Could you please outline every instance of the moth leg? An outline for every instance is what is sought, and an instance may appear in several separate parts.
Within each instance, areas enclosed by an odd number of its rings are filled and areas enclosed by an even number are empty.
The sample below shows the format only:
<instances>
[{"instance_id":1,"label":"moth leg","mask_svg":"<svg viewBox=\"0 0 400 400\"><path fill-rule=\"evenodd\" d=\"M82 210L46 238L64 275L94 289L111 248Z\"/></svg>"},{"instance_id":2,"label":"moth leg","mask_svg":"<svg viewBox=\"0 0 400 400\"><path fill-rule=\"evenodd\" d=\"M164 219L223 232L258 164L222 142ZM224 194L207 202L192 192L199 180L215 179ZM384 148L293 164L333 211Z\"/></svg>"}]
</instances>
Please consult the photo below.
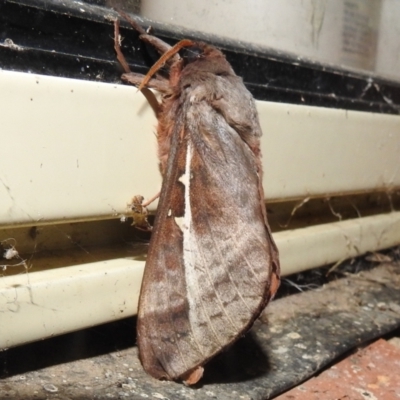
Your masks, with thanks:
<instances>
[{"instance_id":1,"label":"moth leg","mask_svg":"<svg viewBox=\"0 0 400 400\"><path fill-rule=\"evenodd\" d=\"M140 39L147 43L151 45L161 54L165 53L173 47L162 40L148 33L127 14L117 8L118 13L140 34ZM176 57L171 58L170 62L176 61L179 57L179 55L174 56Z\"/></svg>"},{"instance_id":2,"label":"moth leg","mask_svg":"<svg viewBox=\"0 0 400 400\"><path fill-rule=\"evenodd\" d=\"M165 53L173 47L162 40L150 34L146 33L140 35L140 39L149 44L153 46L160 54L164 54Z\"/></svg>"},{"instance_id":3,"label":"moth leg","mask_svg":"<svg viewBox=\"0 0 400 400\"><path fill-rule=\"evenodd\" d=\"M157 90L161 93L167 93L169 88L169 85L168 80L163 78L158 77L156 78L152 78L146 85L146 87ZM141 74L130 72L131 73L126 73L122 75L121 79L132 84L136 86L140 86L145 76Z\"/></svg>"},{"instance_id":4,"label":"moth leg","mask_svg":"<svg viewBox=\"0 0 400 400\"><path fill-rule=\"evenodd\" d=\"M147 43L151 45L162 55L167 52L173 47L162 40L152 35L145 33L147 34L142 34L140 35L140 39ZM175 55L169 59L167 63L171 64L176 61L180 58L178 54Z\"/></svg>"},{"instance_id":5,"label":"moth leg","mask_svg":"<svg viewBox=\"0 0 400 400\"><path fill-rule=\"evenodd\" d=\"M121 40L120 32L119 27L119 21L117 18L114 22L114 48L117 54L117 58L124 70L127 74L131 73L129 66L121 50L120 40ZM153 92L149 89L145 87L141 89L142 94L143 94L155 113L156 117L159 115L160 109L160 105L158 101Z\"/></svg>"},{"instance_id":6,"label":"moth leg","mask_svg":"<svg viewBox=\"0 0 400 400\"><path fill-rule=\"evenodd\" d=\"M141 204L143 207L147 207L148 206L160 197L161 190L157 193L151 198L146 201Z\"/></svg>"},{"instance_id":7,"label":"moth leg","mask_svg":"<svg viewBox=\"0 0 400 400\"><path fill-rule=\"evenodd\" d=\"M131 71L127 62L121 50L121 40L120 29L120 24L118 19L114 19L114 48L116 52L117 58L119 62L123 68L125 72L126 73L130 73Z\"/></svg>"}]
</instances>

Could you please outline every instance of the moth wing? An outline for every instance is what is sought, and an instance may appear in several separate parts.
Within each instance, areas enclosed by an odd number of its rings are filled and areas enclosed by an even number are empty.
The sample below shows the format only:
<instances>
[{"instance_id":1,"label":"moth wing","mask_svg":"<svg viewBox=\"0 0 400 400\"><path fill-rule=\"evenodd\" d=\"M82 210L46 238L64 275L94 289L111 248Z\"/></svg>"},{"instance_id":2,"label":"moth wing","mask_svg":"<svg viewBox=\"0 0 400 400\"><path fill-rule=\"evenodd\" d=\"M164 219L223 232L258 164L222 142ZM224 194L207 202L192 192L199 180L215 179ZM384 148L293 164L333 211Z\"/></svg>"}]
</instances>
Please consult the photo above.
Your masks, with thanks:
<instances>
[{"instance_id":1,"label":"moth wing","mask_svg":"<svg viewBox=\"0 0 400 400\"><path fill-rule=\"evenodd\" d=\"M177 118L172 144L152 238L147 259L139 306L138 325L138 342L141 361L146 371L157 378L175 379L182 378L239 338L252 324L269 300L274 250L271 246L270 234L264 220L265 206L260 190L260 179L255 155L240 136L208 102L202 101L182 109Z\"/></svg>"}]
</instances>

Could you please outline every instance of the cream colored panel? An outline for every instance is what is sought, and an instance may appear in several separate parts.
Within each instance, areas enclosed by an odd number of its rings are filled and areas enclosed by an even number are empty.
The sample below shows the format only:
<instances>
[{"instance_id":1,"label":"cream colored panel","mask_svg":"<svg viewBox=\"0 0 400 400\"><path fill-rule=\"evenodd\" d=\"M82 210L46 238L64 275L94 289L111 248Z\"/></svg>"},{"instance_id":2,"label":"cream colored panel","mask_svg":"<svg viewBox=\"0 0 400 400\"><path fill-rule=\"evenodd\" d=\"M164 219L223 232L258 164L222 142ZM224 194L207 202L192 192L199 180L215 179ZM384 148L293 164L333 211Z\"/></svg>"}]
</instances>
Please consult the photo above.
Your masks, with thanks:
<instances>
[{"instance_id":1,"label":"cream colored panel","mask_svg":"<svg viewBox=\"0 0 400 400\"><path fill-rule=\"evenodd\" d=\"M111 261L106 261L13 276L0 278L0 313L1 317L0 334L0 349L49 337L137 314L137 305L144 263L126 259L116 259Z\"/></svg>"},{"instance_id":2,"label":"cream colored panel","mask_svg":"<svg viewBox=\"0 0 400 400\"><path fill-rule=\"evenodd\" d=\"M5 71L0 71L1 146L0 151L0 225L25 224L51 220L85 219L97 216L108 217L123 211L128 201L136 194L151 196L159 190L160 182L156 158L155 119L152 111L141 94L133 87L43 76Z\"/></svg>"},{"instance_id":3,"label":"cream colored panel","mask_svg":"<svg viewBox=\"0 0 400 400\"><path fill-rule=\"evenodd\" d=\"M137 305L143 271L144 263L127 259L116 259L106 261L0 278L0 349L52 336L137 314ZM367 251L374 251L400 244L400 212L391 213L276 233L274 237L279 248L283 275L290 274L355 256Z\"/></svg>"},{"instance_id":4,"label":"cream colored panel","mask_svg":"<svg viewBox=\"0 0 400 400\"><path fill-rule=\"evenodd\" d=\"M50 221L86 220L96 218L110 218L124 211L127 202L135 193L150 197L160 189L161 181L157 166L155 131L156 120L141 94L133 87L0 71L0 105L2 112L0 159L0 225L33 224ZM273 200L390 189L400 186L400 117L396 116L263 102L257 102L263 131L262 149L264 157L264 185L267 198Z\"/></svg>"},{"instance_id":5,"label":"cream colored panel","mask_svg":"<svg viewBox=\"0 0 400 400\"><path fill-rule=\"evenodd\" d=\"M369 251L375 251L391 247L400 244L400 212L387 213L368 217L342 221L334 223L318 225L306 228L279 232L274 236L279 249L283 276L343 260L361 255Z\"/></svg>"},{"instance_id":6,"label":"cream colored panel","mask_svg":"<svg viewBox=\"0 0 400 400\"><path fill-rule=\"evenodd\" d=\"M275 200L313 196L323 196L333 194L356 193L365 191L390 190L400 186L400 116L350 111L275 103L257 102L264 135L263 139L264 189L268 199Z\"/></svg>"}]
</instances>

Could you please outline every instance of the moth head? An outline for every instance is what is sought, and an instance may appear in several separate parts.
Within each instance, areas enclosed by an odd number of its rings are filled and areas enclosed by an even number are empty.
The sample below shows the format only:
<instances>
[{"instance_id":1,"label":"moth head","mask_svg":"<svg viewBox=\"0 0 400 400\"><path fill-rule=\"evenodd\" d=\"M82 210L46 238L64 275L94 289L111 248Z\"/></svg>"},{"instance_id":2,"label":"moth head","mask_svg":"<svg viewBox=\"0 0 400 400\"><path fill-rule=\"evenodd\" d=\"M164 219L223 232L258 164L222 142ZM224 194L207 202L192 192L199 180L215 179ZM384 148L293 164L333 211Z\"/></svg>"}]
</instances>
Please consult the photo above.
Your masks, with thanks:
<instances>
[{"instance_id":1,"label":"moth head","mask_svg":"<svg viewBox=\"0 0 400 400\"><path fill-rule=\"evenodd\" d=\"M183 48L180 52L181 57L183 61L183 65L186 65L195 61L203 57L204 57L204 47L200 45L196 44L195 45L188 47Z\"/></svg>"},{"instance_id":2,"label":"moth head","mask_svg":"<svg viewBox=\"0 0 400 400\"><path fill-rule=\"evenodd\" d=\"M142 90L146 85L153 75L162 67L163 67L166 62L183 48L192 46L196 43L188 39L184 39L176 44L160 57L160 58L153 66L146 75L137 90Z\"/></svg>"},{"instance_id":3,"label":"moth head","mask_svg":"<svg viewBox=\"0 0 400 400\"><path fill-rule=\"evenodd\" d=\"M213 72L218 75L229 75L234 73L230 65L221 51L214 47L201 42L197 42L187 39L183 39L162 55L160 59L153 66L146 75L137 90L142 90L154 74L173 56L180 51L184 51L184 54L180 60L182 68L197 61L208 61L209 67L206 69L210 72Z\"/></svg>"},{"instance_id":4,"label":"moth head","mask_svg":"<svg viewBox=\"0 0 400 400\"><path fill-rule=\"evenodd\" d=\"M234 71L226 59L225 55L220 50L213 46L202 42L195 42L190 46L185 47L180 51L181 59L181 69L188 67L187 71L191 73L205 72L223 76L234 75Z\"/></svg>"}]
</instances>

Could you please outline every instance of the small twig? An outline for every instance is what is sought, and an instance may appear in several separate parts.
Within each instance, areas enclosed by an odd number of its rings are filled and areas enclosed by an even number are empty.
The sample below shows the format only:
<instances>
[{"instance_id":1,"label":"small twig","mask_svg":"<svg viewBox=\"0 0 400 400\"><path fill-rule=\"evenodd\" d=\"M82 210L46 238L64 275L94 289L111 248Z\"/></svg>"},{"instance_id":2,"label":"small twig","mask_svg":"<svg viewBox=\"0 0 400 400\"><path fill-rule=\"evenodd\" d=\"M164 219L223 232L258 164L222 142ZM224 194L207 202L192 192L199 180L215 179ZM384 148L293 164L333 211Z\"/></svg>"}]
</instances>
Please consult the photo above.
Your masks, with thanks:
<instances>
[{"instance_id":1,"label":"small twig","mask_svg":"<svg viewBox=\"0 0 400 400\"><path fill-rule=\"evenodd\" d=\"M295 288L300 292L302 292L305 290L303 289L310 290L319 288L319 285L311 283L310 284L300 285L286 278L282 280Z\"/></svg>"},{"instance_id":2,"label":"small twig","mask_svg":"<svg viewBox=\"0 0 400 400\"><path fill-rule=\"evenodd\" d=\"M292 219L299 208L300 208L305 204L312 198L308 197L307 197L302 200L302 201L295 205L291 213L289 218L286 223L287 224L282 225L281 224L282 228L287 228L289 225Z\"/></svg>"},{"instance_id":3,"label":"small twig","mask_svg":"<svg viewBox=\"0 0 400 400\"><path fill-rule=\"evenodd\" d=\"M332 205L331 202L331 198L329 197L328 196L327 201L328 205L332 214L341 221L342 219L342 215L334 210Z\"/></svg>"},{"instance_id":4,"label":"small twig","mask_svg":"<svg viewBox=\"0 0 400 400\"><path fill-rule=\"evenodd\" d=\"M348 258L343 258L341 259L334 264L327 272L325 276L327 277L328 276L340 266L338 265L340 265Z\"/></svg>"}]
</instances>

